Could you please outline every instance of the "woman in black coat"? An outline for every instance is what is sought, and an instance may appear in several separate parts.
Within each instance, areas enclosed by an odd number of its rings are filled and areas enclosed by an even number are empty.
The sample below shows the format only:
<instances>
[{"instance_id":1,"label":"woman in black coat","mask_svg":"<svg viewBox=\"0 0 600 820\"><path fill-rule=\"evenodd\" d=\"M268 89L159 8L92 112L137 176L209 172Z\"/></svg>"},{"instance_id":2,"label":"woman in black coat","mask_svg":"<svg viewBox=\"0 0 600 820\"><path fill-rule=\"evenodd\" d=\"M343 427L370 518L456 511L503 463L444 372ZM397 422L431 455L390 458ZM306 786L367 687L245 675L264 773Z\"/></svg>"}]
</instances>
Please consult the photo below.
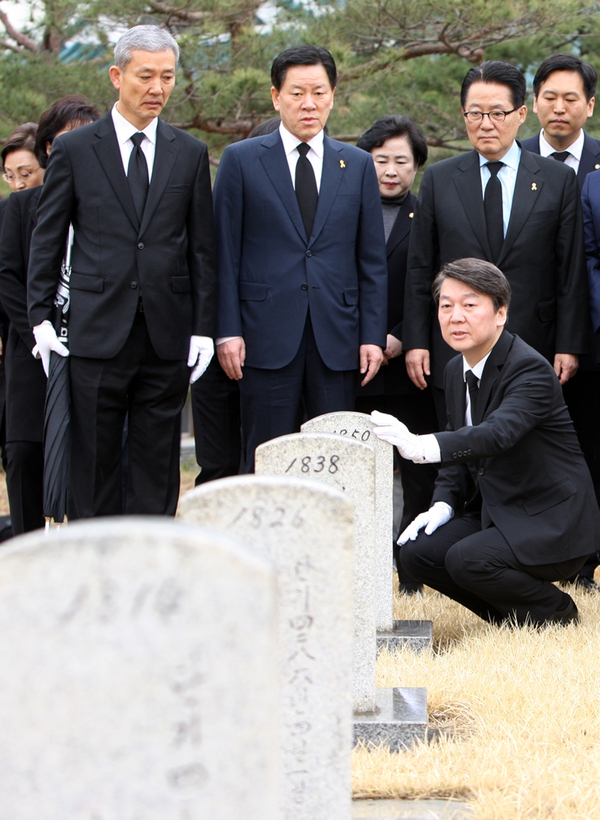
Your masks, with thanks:
<instances>
[{"instance_id":1,"label":"woman in black coat","mask_svg":"<svg viewBox=\"0 0 600 820\"><path fill-rule=\"evenodd\" d=\"M406 371L402 346L402 327L404 311L404 290L406 275L408 247L414 212L417 200L410 190L418 170L427 161L427 144L423 134L415 122L408 117L390 115L377 120L359 139L357 146L371 153L379 183L386 242L388 273L388 323L387 346L384 352L384 364L371 382L358 390L355 410L369 414L374 409L393 415L403 421L411 431L422 434L438 431L436 414L430 390L420 391L410 380ZM400 533L419 513L429 509L437 470L433 465L418 465L401 458L399 464L402 481L404 504ZM401 589L408 593L420 587L407 578L400 577ZM399 567L398 548L394 543L395 564Z\"/></svg>"},{"instance_id":2,"label":"woman in black coat","mask_svg":"<svg viewBox=\"0 0 600 820\"><path fill-rule=\"evenodd\" d=\"M7 203L0 241L0 298L10 321L6 350L6 476L13 534L17 535L44 526L43 505L43 431L46 379L41 362L32 355L35 343L27 312L27 274L31 237L36 224L36 213L42 186L38 185L11 195ZM40 167L45 169L53 140L60 134L98 119L98 113L84 96L71 95L56 102L40 119L36 136L35 151Z\"/></svg>"}]
</instances>

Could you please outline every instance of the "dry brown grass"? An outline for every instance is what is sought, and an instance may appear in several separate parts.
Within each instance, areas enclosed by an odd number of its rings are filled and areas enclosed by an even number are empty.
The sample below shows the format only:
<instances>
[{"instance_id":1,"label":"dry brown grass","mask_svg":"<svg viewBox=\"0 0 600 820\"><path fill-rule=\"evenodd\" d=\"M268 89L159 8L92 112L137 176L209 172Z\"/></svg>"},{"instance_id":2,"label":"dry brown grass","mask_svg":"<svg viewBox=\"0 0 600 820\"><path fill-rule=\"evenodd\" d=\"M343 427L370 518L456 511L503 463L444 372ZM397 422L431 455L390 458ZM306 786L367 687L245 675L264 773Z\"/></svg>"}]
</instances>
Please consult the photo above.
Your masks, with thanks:
<instances>
[{"instance_id":1,"label":"dry brown grass","mask_svg":"<svg viewBox=\"0 0 600 820\"><path fill-rule=\"evenodd\" d=\"M400 754L379 750L356 750L353 756L354 797L453 798L469 802L481 820L600 820L600 594L574 593L582 616L581 626L552 627L542 631L492 628L453 602L429 590L423 598L396 598L396 617L433 619L435 650L429 653L382 653L378 662L378 685L384 687L401 686L426 686L431 724L440 728L440 739Z\"/></svg>"}]
</instances>

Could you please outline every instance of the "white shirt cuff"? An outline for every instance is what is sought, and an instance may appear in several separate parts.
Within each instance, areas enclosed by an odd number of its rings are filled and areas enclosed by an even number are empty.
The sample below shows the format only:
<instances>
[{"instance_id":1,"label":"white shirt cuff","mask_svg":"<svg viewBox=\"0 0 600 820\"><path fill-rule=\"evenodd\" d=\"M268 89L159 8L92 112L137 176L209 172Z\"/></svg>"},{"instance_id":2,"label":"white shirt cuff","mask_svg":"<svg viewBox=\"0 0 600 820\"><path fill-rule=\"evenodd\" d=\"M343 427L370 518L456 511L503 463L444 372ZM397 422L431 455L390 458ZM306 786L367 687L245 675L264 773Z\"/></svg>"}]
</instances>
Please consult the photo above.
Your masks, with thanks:
<instances>
[{"instance_id":1,"label":"white shirt cuff","mask_svg":"<svg viewBox=\"0 0 600 820\"><path fill-rule=\"evenodd\" d=\"M226 337L220 337L216 338L215 344L218 346L226 342L236 339L240 339L243 337L239 336L230 336Z\"/></svg>"}]
</instances>

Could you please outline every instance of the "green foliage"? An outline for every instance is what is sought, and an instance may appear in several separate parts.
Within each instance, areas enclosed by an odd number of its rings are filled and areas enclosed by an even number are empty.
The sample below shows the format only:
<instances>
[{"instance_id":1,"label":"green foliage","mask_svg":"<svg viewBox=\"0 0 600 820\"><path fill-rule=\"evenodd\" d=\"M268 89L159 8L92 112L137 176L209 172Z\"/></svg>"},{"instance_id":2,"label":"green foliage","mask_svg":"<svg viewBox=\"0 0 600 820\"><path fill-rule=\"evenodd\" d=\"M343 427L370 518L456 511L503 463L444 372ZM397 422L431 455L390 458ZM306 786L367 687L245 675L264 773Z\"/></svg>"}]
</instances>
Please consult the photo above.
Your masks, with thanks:
<instances>
[{"instance_id":1,"label":"green foliage","mask_svg":"<svg viewBox=\"0 0 600 820\"><path fill-rule=\"evenodd\" d=\"M274 0L270 8L255 0L33 0L31 21L23 31L0 37L7 49L0 55L0 136L8 134L16 124L35 119L56 99L68 93L85 93L104 113L117 96L107 76L114 42L124 28L143 22L167 26L177 38L182 52L178 83L164 114L167 119L207 140L215 157L230 140L243 138L254 125L272 116L269 70L273 57L288 45L311 41L331 49L341 74L330 124L330 134L356 137L378 117L389 112L410 114L422 125L438 156L465 146L465 134L458 99L459 86L468 68L485 58L509 60L521 68L530 81L537 63L556 50L573 50L600 67L600 31L597 21L598 3L585 4L582 0L468 0L461 5L452 0ZM536 131L536 117L531 114L522 135Z\"/></svg>"}]
</instances>

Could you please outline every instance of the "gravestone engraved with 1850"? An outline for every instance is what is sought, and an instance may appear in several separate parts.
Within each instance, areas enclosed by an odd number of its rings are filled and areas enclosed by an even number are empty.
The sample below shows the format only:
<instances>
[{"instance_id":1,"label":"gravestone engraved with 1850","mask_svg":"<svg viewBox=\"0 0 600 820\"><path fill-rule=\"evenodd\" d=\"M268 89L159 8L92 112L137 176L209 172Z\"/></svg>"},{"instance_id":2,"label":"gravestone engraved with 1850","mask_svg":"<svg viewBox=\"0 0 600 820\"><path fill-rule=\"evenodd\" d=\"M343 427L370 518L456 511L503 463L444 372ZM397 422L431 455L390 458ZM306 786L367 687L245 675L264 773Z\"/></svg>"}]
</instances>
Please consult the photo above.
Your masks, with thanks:
<instances>
[{"instance_id":1,"label":"gravestone engraved with 1850","mask_svg":"<svg viewBox=\"0 0 600 820\"><path fill-rule=\"evenodd\" d=\"M2 820L204 820L277 819L278 672L275 575L272 566L222 534L162 519L132 518L77 522L50 534L36 533L17 539L0 554L0 814Z\"/></svg>"}]
</instances>

